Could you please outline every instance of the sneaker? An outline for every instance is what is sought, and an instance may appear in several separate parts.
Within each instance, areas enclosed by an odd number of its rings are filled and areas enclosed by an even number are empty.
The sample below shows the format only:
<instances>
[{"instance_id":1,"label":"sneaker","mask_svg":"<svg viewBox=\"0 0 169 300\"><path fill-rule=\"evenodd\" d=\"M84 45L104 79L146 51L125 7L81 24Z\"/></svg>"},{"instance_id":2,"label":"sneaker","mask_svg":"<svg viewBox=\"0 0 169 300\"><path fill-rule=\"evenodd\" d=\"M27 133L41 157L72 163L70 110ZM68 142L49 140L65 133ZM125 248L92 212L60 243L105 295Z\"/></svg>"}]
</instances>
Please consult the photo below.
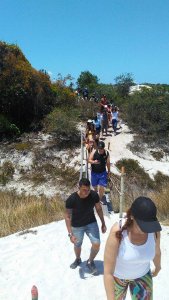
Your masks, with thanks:
<instances>
[{"instance_id":1,"label":"sneaker","mask_svg":"<svg viewBox=\"0 0 169 300\"><path fill-rule=\"evenodd\" d=\"M75 260L70 266L71 269L74 269L81 264L82 260L81 262L81 258L76 258Z\"/></svg>"},{"instance_id":2,"label":"sneaker","mask_svg":"<svg viewBox=\"0 0 169 300\"><path fill-rule=\"evenodd\" d=\"M92 274L93 274L97 273L97 269L94 262L95 261L91 261L91 263L88 259L86 265L87 266L91 273Z\"/></svg>"}]
</instances>

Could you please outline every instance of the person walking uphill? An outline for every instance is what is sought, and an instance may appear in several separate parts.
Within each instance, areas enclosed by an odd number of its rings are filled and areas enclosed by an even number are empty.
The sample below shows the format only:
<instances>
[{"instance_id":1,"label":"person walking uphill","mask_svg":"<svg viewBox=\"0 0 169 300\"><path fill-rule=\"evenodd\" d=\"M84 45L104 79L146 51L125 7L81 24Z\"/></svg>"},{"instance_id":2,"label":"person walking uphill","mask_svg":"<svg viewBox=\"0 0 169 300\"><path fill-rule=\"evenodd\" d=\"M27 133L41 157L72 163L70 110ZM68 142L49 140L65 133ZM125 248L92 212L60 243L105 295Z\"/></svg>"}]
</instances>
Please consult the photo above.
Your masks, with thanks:
<instances>
[{"instance_id":1,"label":"person walking uphill","mask_svg":"<svg viewBox=\"0 0 169 300\"><path fill-rule=\"evenodd\" d=\"M144 197L138 197L132 204L130 208L127 212L126 220L123 226L119 221L119 224L114 224L111 230L106 244L104 258L104 278L105 288L107 296L107 300L124 300L126 297L128 287L129 287L132 300L140 299L141 300L152 300L153 298L152 277L157 276L161 268L160 234L161 228L156 216L157 210L155 204L150 198ZM150 261L153 261L155 267L153 271L150 270Z\"/></svg>"},{"instance_id":2,"label":"person walking uphill","mask_svg":"<svg viewBox=\"0 0 169 300\"><path fill-rule=\"evenodd\" d=\"M105 151L105 143L102 141L101 140L98 144L98 149L94 150L90 155L88 161L91 165L91 170L92 168L91 175L91 182L94 189L95 191L99 190L98 191L101 202L104 194L104 189L107 185L108 177L110 173L110 158L109 153L106 149ZM107 173L106 168L106 166L108 171Z\"/></svg>"},{"instance_id":3,"label":"person walking uphill","mask_svg":"<svg viewBox=\"0 0 169 300\"><path fill-rule=\"evenodd\" d=\"M89 258L86 265L91 273L97 272L96 265L95 267L94 259L99 251L100 245L100 237L98 225L94 213L94 207L101 221L101 227L102 233L106 233L106 227L101 206L99 202L99 198L98 194L90 189L90 182L87 178L82 178L79 182L79 190L70 195L66 201L66 205L65 220L70 240L74 245L74 250L76 258L74 262L70 266L70 268L74 269L81 264L81 247L83 242L84 234L86 233L90 240L92 245Z\"/></svg>"}]
</instances>

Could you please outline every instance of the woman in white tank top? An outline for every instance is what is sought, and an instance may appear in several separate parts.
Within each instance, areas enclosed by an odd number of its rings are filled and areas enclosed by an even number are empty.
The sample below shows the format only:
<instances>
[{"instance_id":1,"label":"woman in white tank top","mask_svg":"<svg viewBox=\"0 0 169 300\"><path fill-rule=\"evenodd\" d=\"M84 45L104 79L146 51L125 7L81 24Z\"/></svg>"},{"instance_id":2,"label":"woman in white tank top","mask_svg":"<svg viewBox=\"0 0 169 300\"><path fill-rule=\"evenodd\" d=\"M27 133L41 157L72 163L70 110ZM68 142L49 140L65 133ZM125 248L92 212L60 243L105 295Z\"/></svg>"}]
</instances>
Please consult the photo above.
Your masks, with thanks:
<instances>
[{"instance_id":1,"label":"woman in white tank top","mask_svg":"<svg viewBox=\"0 0 169 300\"><path fill-rule=\"evenodd\" d=\"M128 286L130 290L131 299L152 300L153 298L152 283L152 277L157 275L161 268L160 236L161 227L156 216L157 211L154 203L150 198L144 197L138 197L132 204L127 213L125 224L121 224L121 223L113 225L108 238L105 249L104 264L104 283L107 296L107 300L124 300L126 297ZM151 273L150 268L150 262L153 261L155 269Z\"/></svg>"}]
</instances>

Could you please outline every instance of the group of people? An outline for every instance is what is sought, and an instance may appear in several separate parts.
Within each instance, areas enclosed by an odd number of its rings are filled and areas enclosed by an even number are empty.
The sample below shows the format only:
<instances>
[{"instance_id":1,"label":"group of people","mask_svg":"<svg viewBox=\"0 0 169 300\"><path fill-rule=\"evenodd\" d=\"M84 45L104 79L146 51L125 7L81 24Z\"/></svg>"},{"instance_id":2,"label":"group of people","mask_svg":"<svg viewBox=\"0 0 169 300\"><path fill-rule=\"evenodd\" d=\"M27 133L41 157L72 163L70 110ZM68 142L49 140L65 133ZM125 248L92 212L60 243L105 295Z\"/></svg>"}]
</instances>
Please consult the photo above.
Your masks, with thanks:
<instances>
[{"instance_id":1,"label":"group of people","mask_svg":"<svg viewBox=\"0 0 169 300\"><path fill-rule=\"evenodd\" d=\"M124 221L120 221L114 224L111 229L106 244L104 254L104 282L107 300L124 300L126 296L128 287L130 289L131 299L149 300L153 300L153 290L152 277L157 276L161 268L160 234L161 228L160 224L157 219L157 210L155 204L150 198L141 196L136 198L127 212ZM105 233L107 230L98 193L95 191L91 190L89 179L82 178L79 182L79 190L70 195L66 201L65 220L69 239L74 246L75 260L70 266L73 270L82 264L81 251L84 235L86 234L90 240L91 246L89 256L86 262L86 266L93 275L97 270L94 260L100 249L100 236L98 224L94 212L94 207L101 221L101 232ZM154 269L150 270L150 262L154 261Z\"/></svg>"},{"instance_id":2,"label":"group of people","mask_svg":"<svg viewBox=\"0 0 169 300\"><path fill-rule=\"evenodd\" d=\"M153 290L152 277L157 276L161 268L160 234L161 228L159 221L157 219L157 210L153 201L149 197L140 196L134 200L130 208L127 210L125 218L114 224L111 229L105 246L104 257L104 282L107 300L125 300L128 288L129 288L132 300L140 299L141 300L153 300ZM97 273L97 269L94 260L100 249L100 235L98 223L95 216L94 209L98 215L101 223L101 232L105 233L107 230L101 204L110 171L110 157L109 153L105 148L104 142L99 140L101 127L98 121L98 115L93 122L87 122L86 134L85 138L90 141L94 141L91 148L88 148L89 154L88 161L91 165L91 184L88 178L82 178L79 182L79 186L78 190L70 195L66 201L65 216L65 220L69 239L74 246L75 260L71 263L70 268L75 269L82 264L81 255L81 251L84 235L87 235L91 243L91 247L88 259L86 261L86 268L93 274ZM105 112L105 104L102 109L102 104L106 102L104 97L100 106L100 114ZM154 264L154 269L150 270L150 263L152 260ZM108 116L108 110L106 107L106 113ZM111 121L115 123L112 117Z\"/></svg>"},{"instance_id":3,"label":"group of people","mask_svg":"<svg viewBox=\"0 0 169 300\"><path fill-rule=\"evenodd\" d=\"M113 130L115 135L116 135L118 119L119 110L118 107L109 103L108 103L107 99L105 95L103 95L99 104L99 108L102 119L103 125L103 129L102 134L104 131L105 130L107 136L107 131L108 127L112 125Z\"/></svg>"},{"instance_id":4,"label":"group of people","mask_svg":"<svg viewBox=\"0 0 169 300\"><path fill-rule=\"evenodd\" d=\"M112 125L113 130L115 135L116 135L118 118L118 110L116 106L111 113L108 113L107 109L106 109L101 113L97 113L97 114L93 120L90 119L87 121L85 135L84 141L86 145L86 147L89 153L91 152L93 148L96 148L99 140L102 134L102 138L104 134L104 131L107 137L108 128Z\"/></svg>"}]
</instances>

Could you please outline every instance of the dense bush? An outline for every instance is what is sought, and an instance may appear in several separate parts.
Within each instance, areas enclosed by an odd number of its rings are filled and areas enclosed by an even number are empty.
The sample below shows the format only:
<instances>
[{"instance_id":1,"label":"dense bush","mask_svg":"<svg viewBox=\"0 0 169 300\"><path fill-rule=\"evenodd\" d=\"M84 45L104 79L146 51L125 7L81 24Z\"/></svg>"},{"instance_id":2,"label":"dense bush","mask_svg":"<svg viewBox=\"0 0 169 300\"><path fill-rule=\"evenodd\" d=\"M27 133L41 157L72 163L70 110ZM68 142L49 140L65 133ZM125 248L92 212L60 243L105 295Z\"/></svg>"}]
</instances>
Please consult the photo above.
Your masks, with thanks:
<instances>
[{"instance_id":1,"label":"dense bush","mask_svg":"<svg viewBox=\"0 0 169 300\"><path fill-rule=\"evenodd\" d=\"M77 128L77 124L76 117L75 115L71 115L69 111L59 109L55 109L45 118L44 123L44 125L47 132L51 133L55 136L56 140L56 143L58 147L70 147L76 146L80 144L80 134Z\"/></svg>"},{"instance_id":2,"label":"dense bush","mask_svg":"<svg viewBox=\"0 0 169 300\"><path fill-rule=\"evenodd\" d=\"M0 117L0 137L2 137L6 135L10 137L12 136L16 136L20 134L20 131L18 127L14 124L10 123L6 117L1 114Z\"/></svg>"},{"instance_id":3,"label":"dense bush","mask_svg":"<svg viewBox=\"0 0 169 300\"><path fill-rule=\"evenodd\" d=\"M95 118L97 111L98 113L98 104L93 101L89 101L87 104L85 101L81 100L82 101L79 101L77 106L76 115L74 115L79 117L79 120L83 121L87 121L89 119L94 119L94 116Z\"/></svg>"},{"instance_id":4,"label":"dense bush","mask_svg":"<svg viewBox=\"0 0 169 300\"><path fill-rule=\"evenodd\" d=\"M0 78L1 76L0 85L0 108L1 114L7 118L9 122L15 125L22 130L25 130L31 127L32 122L38 122L43 116L49 112L54 101L54 96L53 92L51 88L51 84L49 76L45 72L39 71L35 71L22 53L18 46L14 45L9 45L0 41Z\"/></svg>"},{"instance_id":5,"label":"dense bush","mask_svg":"<svg viewBox=\"0 0 169 300\"><path fill-rule=\"evenodd\" d=\"M52 90L55 96L55 100L54 105L57 106L64 106L68 108L69 107L74 107L76 104L76 96L74 92L68 87L60 84L60 82L56 81L56 82L52 84Z\"/></svg>"},{"instance_id":6,"label":"dense bush","mask_svg":"<svg viewBox=\"0 0 169 300\"><path fill-rule=\"evenodd\" d=\"M153 137L159 137L160 139L169 137L169 97L167 93L162 99L158 95L158 94L153 91L143 91L145 92L135 94L129 98L126 109L127 115L127 121L130 127L131 127L137 132L142 133L147 136Z\"/></svg>"}]
</instances>

